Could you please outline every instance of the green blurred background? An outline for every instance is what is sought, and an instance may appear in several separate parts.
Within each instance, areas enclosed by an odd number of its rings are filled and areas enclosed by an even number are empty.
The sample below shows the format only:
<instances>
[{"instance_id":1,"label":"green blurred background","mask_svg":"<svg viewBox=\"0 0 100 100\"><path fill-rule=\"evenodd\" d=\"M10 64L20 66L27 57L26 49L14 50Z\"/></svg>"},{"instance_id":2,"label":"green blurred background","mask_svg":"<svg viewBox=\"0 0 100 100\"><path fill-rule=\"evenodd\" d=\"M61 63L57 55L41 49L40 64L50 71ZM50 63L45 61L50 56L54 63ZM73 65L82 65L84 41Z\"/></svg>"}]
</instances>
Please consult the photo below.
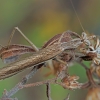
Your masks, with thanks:
<instances>
[{"instance_id":1,"label":"green blurred background","mask_svg":"<svg viewBox=\"0 0 100 100\"><path fill-rule=\"evenodd\" d=\"M74 31L80 34L81 34L83 30L82 29L77 18L70 2L70 0L0 0L0 44L5 45L7 45L8 40L10 35L12 31L15 26L18 26L22 31L37 47L41 47L46 41L56 34L61 33L68 30ZM100 2L99 0L73 0L73 3L84 28L84 29L90 33L94 33L99 35L100 29ZM61 87L57 85L51 85L51 96L53 100L62 100L67 96L67 92L68 93L72 94L70 100L85 100L86 92L86 90L78 90L72 91L66 90ZM29 88L23 89L18 92L14 97L18 97L19 100L47 100L45 89L47 87L43 86L38 86L40 87ZM29 70L27 70L19 74L14 76L10 78L0 81L0 98L2 94L2 93L4 89L10 90L13 87L22 79L25 74L29 72ZM86 71L77 64L75 64L74 67L70 67L70 73L71 75L75 74L80 76L80 82L85 82L87 79L85 72ZM29 83L38 81L46 79L48 79L48 77L44 77L44 75L48 72L46 68L44 68L36 74L29 82ZM16 32L12 41L12 44L24 44L29 45L22 37L18 32ZM3 64L1 60L0 63L0 68L1 68L6 64Z\"/></svg>"}]
</instances>

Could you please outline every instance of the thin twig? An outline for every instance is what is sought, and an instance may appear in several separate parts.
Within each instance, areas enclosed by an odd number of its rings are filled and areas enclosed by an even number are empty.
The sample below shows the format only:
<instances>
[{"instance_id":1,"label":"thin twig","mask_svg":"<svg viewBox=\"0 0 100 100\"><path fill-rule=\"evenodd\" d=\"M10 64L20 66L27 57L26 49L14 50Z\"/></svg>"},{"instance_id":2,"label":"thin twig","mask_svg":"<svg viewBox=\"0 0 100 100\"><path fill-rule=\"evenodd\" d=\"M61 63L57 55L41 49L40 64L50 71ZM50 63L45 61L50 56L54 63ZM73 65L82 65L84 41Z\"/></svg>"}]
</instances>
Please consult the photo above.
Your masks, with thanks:
<instances>
[{"instance_id":1,"label":"thin twig","mask_svg":"<svg viewBox=\"0 0 100 100\"><path fill-rule=\"evenodd\" d=\"M90 69L86 71L89 81L90 81L92 86L95 87L100 87L98 84L97 85L93 79Z\"/></svg>"},{"instance_id":2,"label":"thin twig","mask_svg":"<svg viewBox=\"0 0 100 100\"><path fill-rule=\"evenodd\" d=\"M16 98L3 98L1 99L0 100L19 100Z\"/></svg>"},{"instance_id":3,"label":"thin twig","mask_svg":"<svg viewBox=\"0 0 100 100\"><path fill-rule=\"evenodd\" d=\"M51 93L50 87L50 83L47 83L46 86L46 92L48 100L52 100L50 95Z\"/></svg>"},{"instance_id":4,"label":"thin twig","mask_svg":"<svg viewBox=\"0 0 100 100\"><path fill-rule=\"evenodd\" d=\"M64 100L69 100L70 96L69 92L67 96Z\"/></svg>"},{"instance_id":5,"label":"thin twig","mask_svg":"<svg viewBox=\"0 0 100 100\"><path fill-rule=\"evenodd\" d=\"M83 66L86 70L86 73L89 80L92 86L96 87L100 87L99 85L97 85L93 79L92 75L90 70L84 63L76 61L81 65L82 65L82 68Z\"/></svg>"},{"instance_id":6,"label":"thin twig","mask_svg":"<svg viewBox=\"0 0 100 100\"><path fill-rule=\"evenodd\" d=\"M55 78L51 79L49 79L44 81L32 83L30 84L23 85L23 88L25 88L37 86L43 85L48 83L52 84L56 84L55 80L57 79Z\"/></svg>"},{"instance_id":7,"label":"thin twig","mask_svg":"<svg viewBox=\"0 0 100 100\"><path fill-rule=\"evenodd\" d=\"M86 69L84 70L88 70L89 69L84 63L80 61L75 61L78 63L84 68Z\"/></svg>"},{"instance_id":8,"label":"thin twig","mask_svg":"<svg viewBox=\"0 0 100 100\"><path fill-rule=\"evenodd\" d=\"M21 82L20 82L13 88L8 92L7 92L6 96L4 93L3 98L9 98L19 91L21 88L22 90L22 85L26 84L27 81L37 72L38 68L36 67L34 67L32 71L30 72L32 73L30 73L23 78Z\"/></svg>"},{"instance_id":9,"label":"thin twig","mask_svg":"<svg viewBox=\"0 0 100 100\"><path fill-rule=\"evenodd\" d=\"M86 89L90 87L91 85L91 83L89 82L85 82L87 83L83 83L80 88L81 89Z\"/></svg>"}]
</instances>

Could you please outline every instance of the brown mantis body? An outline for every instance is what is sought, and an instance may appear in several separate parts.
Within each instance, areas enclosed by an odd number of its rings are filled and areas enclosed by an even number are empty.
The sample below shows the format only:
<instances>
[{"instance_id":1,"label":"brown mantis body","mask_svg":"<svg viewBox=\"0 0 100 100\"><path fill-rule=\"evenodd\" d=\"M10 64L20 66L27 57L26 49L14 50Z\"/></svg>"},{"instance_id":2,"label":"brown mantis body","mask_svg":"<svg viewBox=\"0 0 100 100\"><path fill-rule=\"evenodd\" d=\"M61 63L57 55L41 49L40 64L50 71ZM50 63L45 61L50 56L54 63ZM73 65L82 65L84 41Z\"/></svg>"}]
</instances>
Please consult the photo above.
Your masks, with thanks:
<instances>
[{"instance_id":1,"label":"brown mantis body","mask_svg":"<svg viewBox=\"0 0 100 100\"><path fill-rule=\"evenodd\" d=\"M31 67L35 65L37 65L46 61L53 58L58 55L62 53L64 50L68 50L77 48L78 46L82 44L81 39L77 38L77 39L72 40L68 42L62 43L54 43L54 44L47 47L43 49L42 49L31 56L26 58L22 60L9 65L0 69L0 79L3 79L18 73L19 72L27 68Z\"/></svg>"},{"instance_id":2,"label":"brown mantis body","mask_svg":"<svg viewBox=\"0 0 100 100\"><path fill-rule=\"evenodd\" d=\"M36 53L31 56L26 58L20 61L14 62L16 63L11 64L6 67L0 69L0 79L4 79L5 78L13 75L16 74L21 71L32 66L42 63L57 56L58 55L63 54L65 55L61 55L63 59L63 57L67 54L68 55L67 53L62 53L63 51L68 50L75 49L80 45L82 44L81 39L81 38L77 33L73 32L69 32L69 34L63 34L66 36L61 39L61 42L59 42L59 36L60 38L61 34L56 35L55 37L51 39L42 47L40 51L38 51L36 47L35 49L33 45L28 39L28 41L31 45L32 47L25 46L21 45L9 45L11 41L11 40L9 41L8 46L5 47L0 50L1 55L1 59L5 60L5 62L12 62L16 60L17 58L18 60L18 56L23 54L28 53L34 52ZM84 57L80 57L84 60L92 60L91 58L87 56L82 56ZM78 42L72 40L74 39L70 36L75 36L76 40L77 40L78 37ZM23 36L22 32L19 30L18 30L21 34L22 36L26 38L27 37ZM13 34L11 37L12 38ZM37 51L39 52L35 52L36 51ZM58 42L60 43L57 43ZM65 60L66 62L66 59Z\"/></svg>"},{"instance_id":3,"label":"brown mantis body","mask_svg":"<svg viewBox=\"0 0 100 100\"><path fill-rule=\"evenodd\" d=\"M37 48L34 48L34 45L33 48L27 46L15 45L9 45L6 47L2 48L0 52L1 52L1 58L4 60L11 61L11 62L16 60L17 59L16 56L19 56L26 53L34 52L34 54L33 55L18 61L0 69L0 80L3 79L4 79L20 72L21 71L25 70L24 69L40 65L40 66L42 65L49 60L61 60L65 62L70 62L70 58L74 58L74 56L77 56L77 57L75 60L78 58L83 60L90 61L94 60L94 62L98 61L99 63L98 59L93 59L93 58L98 56L94 54L100 51L99 46L97 46L96 51L93 47L91 50L91 46L87 45L87 41L91 42L88 39L88 37L84 38L85 37L81 37L77 34L73 32L68 32L71 34L65 33L67 34L59 34L50 39L40 50L37 50ZM64 74L62 75L66 74L66 76L63 76L62 81L63 84L62 84L64 88L74 89L78 88L82 88L81 87L82 84L79 84L77 81L79 77L73 76L71 77L67 75L67 74L62 71L66 69L62 69L65 68L61 66L60 72L61 72ZM70 53L66 50L69 50L75 53L79 53L80 52L74 51L79 47L78 51L80 48L81 44L85 44L85 46L90 47L85 51L87 52L81 52L83 55L78 56L79 55L75 54L76 55L72 56L73 54ZM86 68L87 74L89 76L91 75L90 69L83 67ZM89 83L93 84L95 87L95 84L91 81L92 79L93 78L89 77L90 81L89 79ZM75 37L73 40L72 36L76 36ZM85 48L84 45L83 48ZM96 52L94 53L94 50ZM98 55L100 54L100 53L98 53ZM66 37L61 37L64 36ZM68 58L69 55L69 60ZM59 59L56 58L61 58ZM61 61L60 63L62 64ZM22 81L22 83L21 86L23 83ZM86 41L86 45L85 43ZM64 66L66 66L65 64ZM89 85L88 83L87 85ZM97 43L98 45L98 42ZM11 60L12 59L14 60ZM66 68L67 70L67 67Z\"/></svg>"},{"instance_id":4,"label":"brown mantis body","mask_svg":"<svg viewBox=\"0 0 100 100\"><path fill-rule=\"evenodd\" d=\"M18 59L20 55L27 53L32 53L36 51L31 47L23 45L13 44L14 45L9 45L9 47L7 46L6 45L4 49L3 47L0 51L0 56L4 63L9 63L14 61Z\"/></svg>"},{"instance_id":5,"label":"brown mantis body","mask_svg":"<svg viewBox=\"0 0 100 100\"><path fill-rule=\"evenodd\" d=\"M1 70L0 68L0 79L2 79L13 75L14 74L18 73L18 72L23 70L24 69L28 68L37 64L39 64L50 59L54 57L63 51L63 48L58 47L60 46L55 45L56 48L53 47L52 49L52 46L48 48L43 49L38 52L37 52L31 56L20 61L16 62L12 64L2 68Z\"/></svg>"},{"instance_id":6,"label":"brown mantis body","mask_svg":"<svg viewBox=\"0 0 100 100\"><path fill-rule=\"evenodd\" d=\"M0 56L3 61L5 62L3 63L9 63L13 62L18 59L19 56L26 53L32 53L38 51L36 49L29 46L17 44L12 44L1 48L0 52ZM78 38L80 38L80 37L77 33L69 31L67 31L66 33L65 31L63 38L62 37L61 42L67 42L71 40L72 40L72 36L74 36ZM45 43L41 49L45 48L49 46L53 45L53 44L58 42L60 37L61 37L62 34L58 34L56 35L47 42ZM20 31L19 28L18 30Z\"/></svg>"}]
</instances>

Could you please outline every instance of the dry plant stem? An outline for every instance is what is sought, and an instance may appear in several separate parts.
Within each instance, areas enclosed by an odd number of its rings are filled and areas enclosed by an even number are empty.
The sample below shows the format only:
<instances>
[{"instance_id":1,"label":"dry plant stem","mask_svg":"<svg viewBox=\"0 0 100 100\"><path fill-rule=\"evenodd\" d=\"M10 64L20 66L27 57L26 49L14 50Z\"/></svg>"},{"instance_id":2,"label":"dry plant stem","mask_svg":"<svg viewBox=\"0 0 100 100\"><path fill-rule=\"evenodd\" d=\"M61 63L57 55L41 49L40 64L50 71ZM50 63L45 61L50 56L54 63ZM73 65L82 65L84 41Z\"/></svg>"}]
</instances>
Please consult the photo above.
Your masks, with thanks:
<instances>
[{"instance_id":1,"label":"dry plant stem","mask_svg":"<svg viewBox=\"0 0 100 100\"><path fill-rule=\"evenodd\" d=\"M0 100L19 100L16 98L3 98L1 99Z\"/></svg>"},{"instance_id":2,"label":"dry plant stem","mask_svg":"<svg viewBox=\"0 0 100 100\"><path fill-rule=\"evenodd\" d=\"M46 84L50 83L48 84L56 84L56 78L52 78L54 79L49 79L44 81L32 83L30 84L23 85L22 88L26 88L31 87L38 86Z\"/></svg>"},{"instance_id":3,"label":"dry plant stem","mask_svg":"<svg viewBox=\"0 0 100 100\"><path fill-rule=\"evenodd\" d=\"M43 81L29 84L23 85L22 88L26 88L38 86L46 84L50 83L48 84L57 84L63 87L64 86L63 83L59 82L57 82L57 77L55 77L55 78ZM80 89L84 89L89 87L91 84L90 82L85 82L87 83L82 83L80 87ZM67 87L66 86L66 88L67 88Z\"/></svg>"},{"instance_id":4,"label":"dry plant stem","mask_svg":"<svg viewBox=\"0 0 100 100\"><path fill-rule=\"evenodd\" d=\"M85 82L87 83L83 83L80 88L82 89L86 89L90 87L91 85L91 83L89 82Z\"/></svg>"},{"instance_id":5,"label":"dry plant stem","mask_svg":"<svg viewBox=\"0 0 100 100\"><path fill-rule=\"evenodd\" d=\"M100 87L98 84L97 85L93 79L90 69L86 71L89 81L90 81L92 86L95 87Z\"/></svg>"},{"instance_id":6,"label":"dry plant stem","mask_svg":"<svg viewBox=\"0 0 100 100\"><path fill-rule=\"evenodd\" d=\"M69 100L70 96L69 92L67 96L64 100Z\"/></svg>"},{"instance_id":7,"label":"dry plant stem","mask_svg":"<svg viewBox=\"0 0 100 100\"><path fill-rule=\"evenodd\" d=\"M35 67L34 67L32 71L21 80L23 81L20 82L13 88L8 92L5 94L4 94L2 98L9 98L19 91L21 89L22 85L26 84L27 81L37 72L38 68L36 68L39 66L37 66Z\"/></svg>"},{"instance_id":8,"label":"dry plant stem","mask_svg":"<svg viewBox=\"0 0 100 100\"><path fill-rule=\"evenodd\" d=\"M47 83L46 86L46 92L48 100L52 100L50 95L51 93L50 87L50 83Z\"/></svg>"},{"instance_id":9,"label":"dry plant stem","mask_svg":"<svg viewBox=\"0 0 100 100\"><path fill-rule=\"evenodd\" d=\"M86 70L88 70L88 68L84 63L80 61L75 61L78 63Z\"/></svg>"},{"instance_id":10,"label":"dry plant stem","mask_svg":"<svg viewBox=\"0 0 100 100\"><path fill-rule=\"evenodd\" d=\"M86 71L86 73L90 83L91 83L92 86L97 87L97 84L94 82L90 69L85 65L81 62L77 62L81 65L83 66L81 67L84 67Z\"/></svg>"},{"instance_id":11,"label":"dry plant stem","mask_svg":"<svg viewBox=\"0 0 100 100\"><path fill-rule=\"evenodd\" d=\"M95 87L96 87L96 85L94 81L91 73L89 69L85 71L87 72L86 73L91 84L92 85Z\"/></svg>"}]
</instances>

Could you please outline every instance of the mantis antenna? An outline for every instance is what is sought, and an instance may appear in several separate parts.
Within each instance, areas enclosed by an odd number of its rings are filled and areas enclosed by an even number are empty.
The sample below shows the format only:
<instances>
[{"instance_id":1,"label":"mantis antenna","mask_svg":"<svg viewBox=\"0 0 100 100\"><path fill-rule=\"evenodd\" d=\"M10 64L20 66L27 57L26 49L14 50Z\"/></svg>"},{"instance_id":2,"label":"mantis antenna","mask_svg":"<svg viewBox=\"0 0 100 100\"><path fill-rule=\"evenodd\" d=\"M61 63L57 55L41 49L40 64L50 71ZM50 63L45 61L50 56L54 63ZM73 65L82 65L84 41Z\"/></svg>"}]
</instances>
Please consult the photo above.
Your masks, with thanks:
<instances>
[{"instance_id":1,"label":"mantis antenna","mask_svg":"<svg viewBox=\"0 0 100 100\"><path fill-rule=\"evenodd\" d=\"M72 6L77 18L82 29L85 33L86 33L84 28L81 22L77 13L73 4L72 0L70 0Z\"/></svg>"}]
</instances>

